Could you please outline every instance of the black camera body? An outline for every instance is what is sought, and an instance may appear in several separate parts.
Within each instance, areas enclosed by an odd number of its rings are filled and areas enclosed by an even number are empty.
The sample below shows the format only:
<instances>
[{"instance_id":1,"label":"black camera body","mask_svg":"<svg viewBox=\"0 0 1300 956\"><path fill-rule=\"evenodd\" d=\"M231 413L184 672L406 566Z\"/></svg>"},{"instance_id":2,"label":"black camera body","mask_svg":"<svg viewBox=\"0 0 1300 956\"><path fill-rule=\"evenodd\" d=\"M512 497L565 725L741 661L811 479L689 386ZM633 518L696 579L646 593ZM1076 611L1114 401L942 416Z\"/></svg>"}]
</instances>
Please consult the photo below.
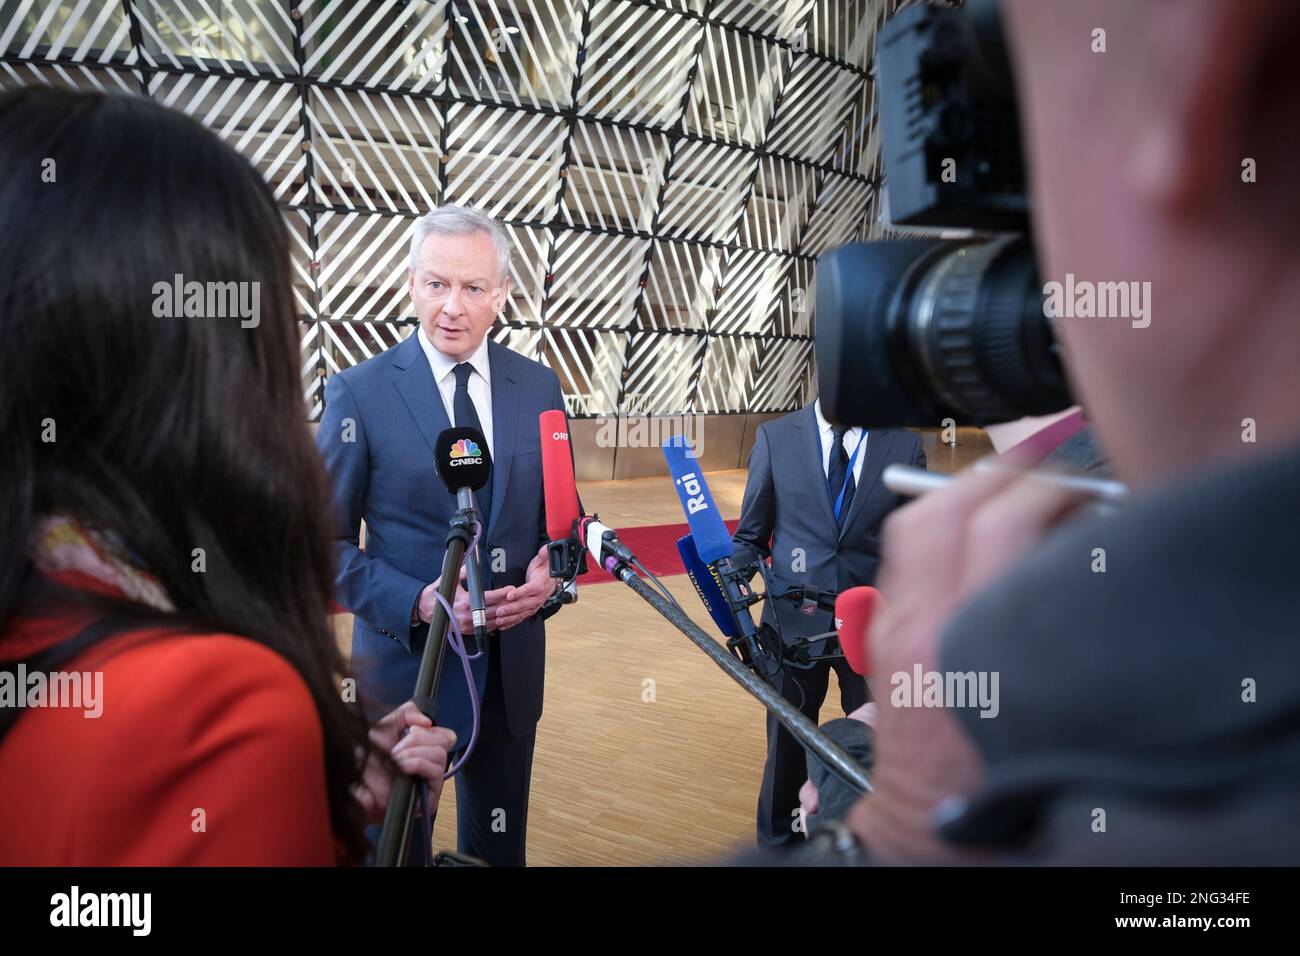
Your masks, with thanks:
<instances>
[{"instance_id":1,"label":"black camera body","mask_svg":"<svg viewBox=\"0 0 1300 956\"><path fill-rule=\"evenodd\" d=\"M919 4L901 11L882 28L877 45L877 78L881 85L880 116L883 158L887 176L891 218L895 223L996 232L1027 232L1028 203L1014 83L995 3L979 0L960 10Z\"/></svg>"},{"instance_id":2,"label":"black camera body","mask_svg":"<svg viewBox=\"0 0 1300 956\"><path fill-rule=\"evenodd\" d=\"M853 243L822 256L817 269L816 352L822 409L832 421L869 427L936 426L944 423L987 424L1058 411L1073 403L1061 364L1052 319L1044 314L1042 288L1029 235L1029 207L1012 68L1007 54L996 0L973 0L962 10L915 4L888 20L878 36L876 65L886 193L894 225L973 230L985 235L962 239L924 238Z\"/></svg>"}]
</instances>

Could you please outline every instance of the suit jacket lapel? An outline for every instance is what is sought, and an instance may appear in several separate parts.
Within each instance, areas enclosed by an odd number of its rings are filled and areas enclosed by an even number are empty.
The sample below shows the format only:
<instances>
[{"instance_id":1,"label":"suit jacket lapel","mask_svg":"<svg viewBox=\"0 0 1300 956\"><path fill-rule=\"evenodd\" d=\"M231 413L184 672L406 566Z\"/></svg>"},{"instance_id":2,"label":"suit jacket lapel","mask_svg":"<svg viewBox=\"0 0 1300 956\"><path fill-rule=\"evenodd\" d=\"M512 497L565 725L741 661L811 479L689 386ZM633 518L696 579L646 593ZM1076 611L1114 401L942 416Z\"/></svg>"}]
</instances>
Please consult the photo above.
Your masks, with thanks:
<instances>
[{"instance_id":1,"label":"suit jacket lapel","mask_svg":"<svg viewBox=\"0 0 1300 956\"><path fill-rule=\"evenodd\" d=\"M395 351L394 367L398 370L395 379L397 388L413 417L432 454L436 454L436 438L444 430L450 428L451 424L427 359L417 339L417 334L413 332Z\"/></svg>"},{"instance_id":2,"label":"suit jacket lapel","mask_svg":"<svg viewBox=\"0 0 1300 956\"><path fill-rule=\"evenodd\" d=\"M862 482L855 489L854 497L850 505L849 512L838 538L843 539L861 510L864 502L873 492L885 465L895 433L888 429L867 430L864 449L861 453L863 459L861 472Z\"/></svg>"},{"instance_id":3,"label":"suit jacket lapel","mask_svg":"<svg viewBox=\"0 0 1300 956\"><path fill-rule=\"evenodd\" d=\"M485 527L485 532L495 526L507 495L510 456L501 452L514 449L519 415L520 392L513 374L513 357L509 350L490 340L488 354L491 373L491 388L493 435L493 457L491 513Z\"/></svg>"},{"instance_id":4,"label":"suit jacket lapel","mask_svg":"<svg viewBox=\"0 0 1300 956\"><path fill-rule=\"evenodd\" d=\"M796 423L801 433L801 450L807 474L819 492L816 496L822 503L824 515L832 528L835 524L833 505L830 499L826 475L823 469L823 452L821 444L820 428L814 407L810 405L804 408L804 413Z\"/></svg>"}]
</instances>

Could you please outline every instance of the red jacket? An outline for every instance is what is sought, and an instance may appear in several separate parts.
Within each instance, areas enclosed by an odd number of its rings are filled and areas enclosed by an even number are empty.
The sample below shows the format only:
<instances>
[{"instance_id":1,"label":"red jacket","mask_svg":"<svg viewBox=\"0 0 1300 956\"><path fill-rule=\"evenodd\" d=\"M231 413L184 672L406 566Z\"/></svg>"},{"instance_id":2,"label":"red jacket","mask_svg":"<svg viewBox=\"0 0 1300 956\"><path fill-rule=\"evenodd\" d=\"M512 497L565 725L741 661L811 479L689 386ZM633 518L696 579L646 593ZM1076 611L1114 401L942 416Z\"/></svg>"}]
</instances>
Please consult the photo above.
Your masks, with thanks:
<instances>
[{"instance_id":1,"label":"red jacket","mask_svg":"<svg viewBox=\"0 0 1300 956\"><path fill-rule=\"evenodd\" d=\"M62 671L102 672L102 715L91 719L82 708L27 708L0 744L0 865L334 865L337 861L326 793L321 724L305 683L289 663L265 646L231 634L172 634L140 629L109 637L58 668ZM78 632L87 621L13 616L0 632L0 661L23 659Z\"/></svg>"}]
</instances>

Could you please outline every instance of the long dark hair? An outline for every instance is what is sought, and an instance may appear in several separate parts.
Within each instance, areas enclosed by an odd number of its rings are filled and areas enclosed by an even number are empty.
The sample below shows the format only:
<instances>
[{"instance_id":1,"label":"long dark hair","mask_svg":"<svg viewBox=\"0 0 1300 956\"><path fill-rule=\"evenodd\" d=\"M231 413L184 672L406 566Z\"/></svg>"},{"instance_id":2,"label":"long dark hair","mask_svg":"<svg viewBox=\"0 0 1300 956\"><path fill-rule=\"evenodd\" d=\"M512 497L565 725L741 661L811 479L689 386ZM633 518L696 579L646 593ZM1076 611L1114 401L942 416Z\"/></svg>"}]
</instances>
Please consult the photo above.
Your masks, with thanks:
<instances>
[{"instance_id":1,"label":"long dark hair","mask_svg":"<svg viewBox=\"0 0 1300 956\"><path fill-rule=\"evenodd\" d=\"M333 550L328 479L306 426L287 231L268 185L242 156L190 118L136 97L26 87L0 96L0 555L0 623L22 605L31 569L25 557L38 518L61 513L117 536L135 560L158 578L177 608L165 621L189 630L230 632L261 643L291 662L310 690L323 728L327 782L335 836L354 858L363 852L361 811L350 789L360 779L359 750L367 745L365 720L337 689L342 663L327 617L333 586ZM177 315L158 290L180 275L185 282L257 283L260 313L254 318ZM146 624L164 620L138 605L102 608ZM194 572L195 548L203 549L207 569ZM52 420L54 441L41 440Z\"/></svg>"}]
</instances>

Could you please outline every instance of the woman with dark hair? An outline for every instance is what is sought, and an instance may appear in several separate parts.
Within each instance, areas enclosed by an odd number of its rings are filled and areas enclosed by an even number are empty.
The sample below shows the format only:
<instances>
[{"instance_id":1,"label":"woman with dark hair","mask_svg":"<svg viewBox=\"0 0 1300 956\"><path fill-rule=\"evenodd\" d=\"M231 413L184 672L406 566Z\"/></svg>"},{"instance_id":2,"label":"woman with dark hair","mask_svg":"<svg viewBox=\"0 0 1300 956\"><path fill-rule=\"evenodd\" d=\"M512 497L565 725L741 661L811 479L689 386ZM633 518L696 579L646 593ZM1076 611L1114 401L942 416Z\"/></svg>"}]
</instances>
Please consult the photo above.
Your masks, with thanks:
<instances>
[{"instance_id":1,"label":"woman with dark hair","mask_svg":"<svg viewBox=\"0 0 1300 956\"><path fill-rule=\"evenodd\" d=\"M268 186L246 160L193 120L140 98L28 88L0 95L0 752L0 864L330 864L364 859L363 827L381 819L395 770L426 779L436 800L453 734L435 727L409 703L367 732L327 621L334 579L328 481L305 423L287 231Z\"/></svg>"}]
</instances>

